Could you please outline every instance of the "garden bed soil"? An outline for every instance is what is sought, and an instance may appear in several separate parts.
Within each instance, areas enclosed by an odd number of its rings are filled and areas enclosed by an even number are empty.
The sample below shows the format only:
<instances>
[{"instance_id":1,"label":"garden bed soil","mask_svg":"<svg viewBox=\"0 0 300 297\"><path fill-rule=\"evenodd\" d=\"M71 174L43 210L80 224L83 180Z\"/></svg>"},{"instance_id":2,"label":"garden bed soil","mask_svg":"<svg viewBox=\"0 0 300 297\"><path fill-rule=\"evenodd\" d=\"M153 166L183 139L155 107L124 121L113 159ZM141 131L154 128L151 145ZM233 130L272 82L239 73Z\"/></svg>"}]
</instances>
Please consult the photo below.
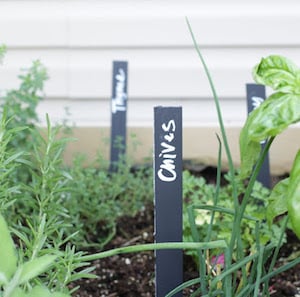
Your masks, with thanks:
<instances>
[{"instance_id":1,"label":"garden bed soil","mask_svg":"<svg viewBox=\"0 0 300 297\"><path fill-rule=\"evenodd\" d=\"M119 255L95 261L91 264L95 267L94 273L99 277L95 279L85 279L77 281L74 285L78 285L81 287L72 295L76 297L150 297L155 296L154 271L155 260L153 251ZM118 221L117 234L114 239L105 249L131 245L141 243L149 243L153 242L153 205L148 205L134 217L123 217ZM300 297L300 265L297 266L283 273L272 279L271 284L272 291L270 297ZM285 262L291 255L300 250L300 241L289 231L287 241L281 249L278 264L279 266ZM184 280L188 280L197 277L197 269L194 263L190 257L184 255ZM208 169L201 174L206 176L208 180L212 179L211 175L215 173ZM183 291L183 296L189 296L196 289L192 287ZM94 249L88 252L96 252Z\"/></svg>"}]
</instances>

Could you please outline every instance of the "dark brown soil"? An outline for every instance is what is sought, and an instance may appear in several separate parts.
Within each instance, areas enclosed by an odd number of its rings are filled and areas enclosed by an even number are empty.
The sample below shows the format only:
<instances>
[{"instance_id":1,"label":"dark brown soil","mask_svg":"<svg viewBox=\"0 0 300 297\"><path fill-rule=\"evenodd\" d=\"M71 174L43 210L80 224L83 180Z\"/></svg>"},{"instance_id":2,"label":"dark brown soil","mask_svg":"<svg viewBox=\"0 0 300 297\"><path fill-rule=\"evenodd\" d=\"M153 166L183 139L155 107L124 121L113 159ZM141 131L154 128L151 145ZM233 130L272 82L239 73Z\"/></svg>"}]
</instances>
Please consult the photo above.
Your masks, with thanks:
<instances>
[{"instance_id":1,"label":"dark brown soil","mask_svg":"<svg viewBox=\"0 0 300 297\"><path fill-rule=\"evenodd\" d=\"M127 254L115 256L92 262L95 267L94 273L99 277L95 279L80 280L75 285L80 285L80 289L73 295L77 297L150 297L155 296L154 275L154 256L153 252L143 252L141 253ZM141 243L149 243L153 242L153 205L148 205L133 218L127 217L121 218L118 223L117 236L106 248L107 249ZM300 264L273 279L271 283L272 287L271 297L281 297L292 296L296 297L300 296ZM278 265L284 263L291 255L300 250L300 242L293 234L288 232L288 238L287 242L281 249ZM189 257L184 256L184 279L187 280L197 277L197 270L193 262ZM183 296L190 296L194 288L183 291Z\"/></svg>"}]
</instances>

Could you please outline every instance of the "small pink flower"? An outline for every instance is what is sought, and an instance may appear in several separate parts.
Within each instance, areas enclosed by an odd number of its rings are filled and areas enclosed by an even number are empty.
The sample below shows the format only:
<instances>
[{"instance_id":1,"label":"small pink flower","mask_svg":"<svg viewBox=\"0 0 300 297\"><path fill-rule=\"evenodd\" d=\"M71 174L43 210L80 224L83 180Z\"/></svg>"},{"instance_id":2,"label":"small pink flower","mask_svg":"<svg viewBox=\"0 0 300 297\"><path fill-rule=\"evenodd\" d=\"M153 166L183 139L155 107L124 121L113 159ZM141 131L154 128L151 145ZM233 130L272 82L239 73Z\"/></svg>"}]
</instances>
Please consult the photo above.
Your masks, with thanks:
<instances>
[{"instance_id":1,"label":"small pink flower","mask_svg":"<svg viewBox=\"0 0 300 297\"><path fill-rule=\"evenodd\" d=\"M213 256L211 260L211 265L213 266L220 265L223 269L225 262L225 257L223 252L222 254L216 255L218 256Z\"/></svg>"}]
</instances>

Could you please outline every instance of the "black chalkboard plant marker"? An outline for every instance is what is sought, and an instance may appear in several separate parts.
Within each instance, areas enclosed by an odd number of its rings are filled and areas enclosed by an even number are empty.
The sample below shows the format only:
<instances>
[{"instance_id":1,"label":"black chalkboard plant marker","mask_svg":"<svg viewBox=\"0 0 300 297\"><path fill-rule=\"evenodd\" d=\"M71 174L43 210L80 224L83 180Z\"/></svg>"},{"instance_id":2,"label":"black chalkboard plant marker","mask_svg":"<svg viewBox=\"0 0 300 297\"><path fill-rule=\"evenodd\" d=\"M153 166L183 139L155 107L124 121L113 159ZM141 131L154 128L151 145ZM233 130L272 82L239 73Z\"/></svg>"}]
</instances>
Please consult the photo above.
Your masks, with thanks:
<instances>
[{"instance_id":1,"label":"black chalkboard plant marker","mask_svg":"<svg viewBox=\"0 0 300 297\"><path fill-rule=\"evenodd\" d=\"M110 171L113 172L117 171L119 162L125 157L126 149L126 123L127 107L128 95L127 91L128 79L128 61L113 61L112 93L111 104L111 133L110 156Z\"/></svg>"},{"instance_id":2,"label":"black chalkboard plant marker","mask_svg":"<svg viewBox=\"0 0 300 297\"><path fill-rule=\"evenodd\" d=\"M264 85L254 84L246 84L247 102L247 106L248 114L253 110L255 109L265 100L266 96L266 92L265 87ZM271 186L270 168L269 161L269 154L267 154L260 171L257 177L257 180L262 183L265 187L270 188ZM262 149L263 149L265 145L265 141L261 143Z\"/></svg>"},{"instance_id":3,"label":"black chalkboard plant marker","mask_svg":"<svg viewBox=\"0 0 300 297\"><path fill-rule=\"evenodd\" d=\"M182 107L154 107L154 163L155 225L155 243L170 242L182 242ZM169 292L181 284L183 280L183 259L182 250L157 250L155 254L156 258L155 276L156 284L156 297L164 297ZM172 296L178 297L183 295L181 291Z\"/></svg>"}]
</instances>

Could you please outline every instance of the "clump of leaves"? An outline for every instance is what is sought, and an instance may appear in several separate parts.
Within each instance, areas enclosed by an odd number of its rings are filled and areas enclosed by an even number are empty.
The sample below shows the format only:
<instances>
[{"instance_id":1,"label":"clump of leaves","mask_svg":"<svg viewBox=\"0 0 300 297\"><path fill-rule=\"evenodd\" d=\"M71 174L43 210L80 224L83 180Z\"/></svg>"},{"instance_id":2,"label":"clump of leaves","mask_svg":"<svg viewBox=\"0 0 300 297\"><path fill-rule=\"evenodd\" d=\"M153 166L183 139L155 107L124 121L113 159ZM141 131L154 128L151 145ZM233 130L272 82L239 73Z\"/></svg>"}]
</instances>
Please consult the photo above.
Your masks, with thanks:
<instances>
[{"instance_id":1,"label":"clump of leaves","mask_svg":"<svg viewBox=\"0 0 300 297\"><path fill-rule=\"evenodd\" d=\"M37 129L38 117L36 109L38 104L43 99L43 90L44 84L48 77L46 69L41 63L40 61L34 61L32 65L29 69L24 69L19 77L21 81L19 88L10 90L6 94L0 107L1 114L5 109L6 116L9 120L7 124L7 129L13 129L20 128L20 131L11 138L8 145L16 151L22 151L27 153L26 159L30 159L30 155L33 151L36 139L33 134L35 129ZM20 181L27 182L29 178L28 167L20 165L11 177L11 179L15 184Z\"/></svg>"},{"instance_id":2,"label":"clump of leaves","mask_svg":"<svg viewBox=\"0 0 300 297\"><path fill-rule=\"evenodd\" d=\"M81 247L94 246L103 247L112 239L116 231L117 219L124 215L133 216L147 203L152 202L153 194L151 168L147 167L143 167L132 170L130 164L125 160L120 160L118 164L118 171L113 173L108 170L107 162L99 154L96 160L89 166L84 165L86 156L80 155L76 157L70 170L70 174L72 177L70 184L71 191L69 193L64 205L68 210L74 221L73 226L74 230L79 230L78 235L74 239L77 246Z\"/></svg>"},{"instance_id":3,"label":"clump of leaves","mask_svg":"<svg viewBox=\"0 0 300 297\"><path fill-rule=\"evenodd\" d=\"M44 274L51 269L58 257L58 250L52 249L47 241L47 234L42 221L39 227L40 232L37 234L33 226L30 216L26 218L28 225L24 226L19 225L14 234L20 238L19 249L16 249L14 242L10 234L8 226L2 214L3 213L10 218L10 226L12 226L14 217L10 211L11 207L15 206L15 200L10 198L24 191L23 184L11 185L10 179L10 175L19 165L25 159L22 159L23 152L16 152L9 147L10 140L19 132L20 128L12 129L7 129L7 123L10 121L6 119L5 111L2 115L0 123L1 138L0 145L0 159L1 175L0 190L1 195L0 204L0 232L1 236L0 251L0 296L5 297L47 296L52 297L64 297L70 295L59 293L52 293L44 286L46 282L36 286L31 286L31 282L36 284L39 275ZM25 229L32 231L32 238L26 235ZM46 216L43 214L44 222ZM35 216L32 212L30 215Z\"/></svg>"},{"instance_id":4,"label":"clump of leaves","mask_svg":"<svg viewBox=\"0 0 300 297\"><path fill-rule=\"evenodd\" d=\"M68 210L63 207L68 191L68 183L71 179L71 177L62 165L63 161L62 156L67 139L57 137L61 127L52 128L50 122L49 118L47 118L47 135L42 135L35 129L35 136L36 142L34 146L34 151L30 161L26 161L24 165L28 167L28 171L30 174L30 181L26 184L20 183L18 188L19 192L17 198L11 206L5 209L5 214L11 218L10 225L12 231L16 242L19 247L18 253L20 259L25 262L30 261L30 262L50 254L55 256L55 261L52 263L50 268L43 272L43 277L34 276L31 281L47 287L50 291L55 291L70 294L67 285L74 280L84 277L95 277L90 273L94 267L83 268L90 263L80 260L85 253L76 251L75 247L70 244L70 238L77 234L70 234L71 223L73 219L68 214Z\"/></svg>"},{"instance_id":5,"label":"clump of leaves","mask_svg":"<svg viewBox=\"0 0 300 297\"><path fill-rule=\"evenodd\" d=\"M31 134L31 129L35 127L39 119L36 110L38 103L42 100L44 83L48 78L46 68L42 65L40 61L34 61L32 65L29 69L24 69L22 74L18 76L21 81L19 88L8 91L3 101L1 109L6 109L7 113L7 118L10 118L7 129L18 127L27 127L20 133L19 133L11 140L10 145L17 149L28 151L32 151L34 143L34 139Z\"/></svg>"},{"instance_id":6,"label":"clump of leaves","mask_svg":"<svg viewBox=\"0 0 300 297\"><path fill-rule=\"evenodd\" d=\"M183 174L183 197L184 201L183 216L183 240L188 242L193 240L189 214L192 210L199 238L204 241L207 236L207 230L211 223L211 219L214 203L214 198L218 190L215 184L209 183L202 177L193 176L190 172L186 171ZM252 217L262 222L267 222L266 204L270 195L270 190L262 186L259 182L255 182L249 203L245 212L248 217ZM220 238L224 239L229 245L232 231L232 216L220 211L215 213L214 218L214 222L211 228L211 240L216 240ZM257 230L255 220L246 221L245 219L241 223L241 238L244 249L250 252L256 250L256 243L255 239ZM275 245L279 244L280 226L280 222L278 225L274 224L270 226L262 223L259 227L259 231L260 243L265 244L271 242ZM234 211L234 204L232 198L232 188L230 183L226 183L225 185L219 188L218 199L218 207L221 209L231 210L232 214ZM240 182L238 189L239 196L245 192L246 186ZM197 253L193 251L186 252L192 255L197 262ZM225 175L225 178L228 182L228 175Z\"/></svg>"},{"instance_id":7,"label":"clump of leaves","mask_svg":"<svg viewBox=\"0 0 300 297\"><path fill-rule=\"evenodd\" d=\"M248 177L253 167L259 158L260 154L260 150L258 146L260 142L267 139L270 146L276 136L277 136L291 125L300 121L300 68L287 58L275 55L272 55L262 59L258 65L253 69L253 76L256 81L272 88L275 92L268 97L266 101L262 103L261 107L251 113L245 124L241 132L240 140L241 158L241 173L242 177ZM290 173L290 177L278 183L271 194L268 210L268 220L270 225L276 216L287 213L291 221L291 226L294 232L300 237L300 201L299 190L300 154L300 150L296 156Z\"/></svg>"},{"instance_id":8,"label":"clump of leaves","mask_svg":"<svg viewBox=\"0 0 300 297\"><path fill-rule=\"evenodd\" d=\"M71 295L57 292L53 293L42 285L37 285L26 290L22 287L29 283L33 279L48 270L53 264L57 257L51 253L26 261L25 260L17 257L17 251L14 245L14 243L10 235L8 227L2 215L0 213L0 231L1 235L0 254L0 297L32 297L36 296L51 297L67 297Z\"/></svg>"}]
</instances>

